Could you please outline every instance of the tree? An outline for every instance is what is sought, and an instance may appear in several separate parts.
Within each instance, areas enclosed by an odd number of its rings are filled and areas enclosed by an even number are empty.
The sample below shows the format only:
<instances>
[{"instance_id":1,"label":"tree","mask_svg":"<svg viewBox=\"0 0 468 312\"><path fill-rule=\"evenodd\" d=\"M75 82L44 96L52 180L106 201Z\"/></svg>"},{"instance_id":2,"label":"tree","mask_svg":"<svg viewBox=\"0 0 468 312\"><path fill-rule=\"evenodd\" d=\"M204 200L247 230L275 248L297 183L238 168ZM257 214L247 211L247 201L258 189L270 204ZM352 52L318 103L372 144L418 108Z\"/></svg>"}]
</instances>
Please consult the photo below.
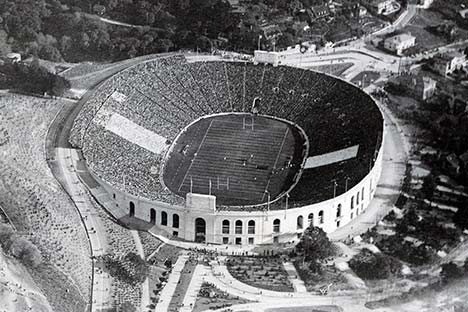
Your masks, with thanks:
<instances>
[{"instance_id":1,"label":"tree","mask_svg":"<svg viewBox=\"0 0 468 312\"><path fill-rule=\"evenodd\" d=\"M5 55L10 52L11 52L11 48L9 44L8 43L8 35L5 31L0 29L0 55Z\"/></svg>"},{"instance_id":2,"label":"tree","mask_svg":"<svg viewBox=\"0 0 468 312\"><path fill-rule=\"evenodd\" d=\"M10 225L4 224L0 224L0 244L4 249L5 251L9 249L12 242L15 234L13 229Z\"/></svg>"},{"instance_id":3,"label":"tree","mask_svg":"<svg viewBox=\"0 0 468 312\"><path fill-rule=\"evenodd\" d=\"M10 252L14 257L18 259L24 264L31 267L36 267L42 263L42 256L40 252L35 245L32 244L29 240L19 237L13 241L10 247Z\"/></svg>"},{"instance_id":4,"label":"tree","mask_svg":"<svg viewBox=\"0 0 468 312\"><path fill-rule=\"evenodd\" d=\"M458 267L455 263L451 262L449 262L441 265L441 269L440 276L443 282L447 283L455 279L459 278L463 276L463 272L461 268Z\"/></svg>"},{"instance_id":5,"label":"tree","mask_svg":"<svg viewBox=\"0 0 468 312\"><path fill-rule=\"evenodd\" d=\"M322 229L318 227L310 226L306 230L302 236L300 242L297 244L296 249L304 253L305 259L307 261L312 261L320 260L324 259L333 255L333 248L332 244L326 234Z\"/></svg>"},{"instance_id":6,"label":"tree","mask_svg":"<svg viewBox=\"0 0 468 312\"><path fill-rule=\"evenodd\" d=\"M436 187L436 183L433 175L431 174L430 174L423 179L423 184L421 190L426 198L429 200L432 200L434 193L434 191Z\"/></svg>"},{"instance_id":7,"label":"tree","mask_svg":"<svg viewBox=\"0 0 468 312\"><path fill-rule=\"evenodd\" d=\"M129 302L125 302L121 304L120 307L119 311L124 312L136 312L136 308Z\"/></svg>"},{"instance_id":8,"label":"tree","mask_svg":"<svg viewBox=\"0 0 468 312\"><path fill-rule=\"evenodd\" d=\"M464 262L463 267L465 274L468 274L468 257L467 257Z\"/></svg>"},{"instance_id":9,"label":"tree","mask_svg":"<svg viewBox=\"0 0 468 312\"><path fill-rule=\"evenodd\" d=\"M390 277L399 275L401 271L401 264L399 260L393 257L381 254L380 253L376 254L367 249L362 249L360 253L356 255L349 261L349 265L352 270L360 277L364 279L385 279Z\"/></svg>"},{"instance_id":10,"label":"tree","mask_svg":"<svg viewBox=\"0 0 468 312\"><path fill-rule=\"evenodd\" d=\"M457 211L454 215L453 217L453 221L455 224L457 226L463 230L468 229L468 203L466 202L459 207Z\"/></svg>"}]
</instances>

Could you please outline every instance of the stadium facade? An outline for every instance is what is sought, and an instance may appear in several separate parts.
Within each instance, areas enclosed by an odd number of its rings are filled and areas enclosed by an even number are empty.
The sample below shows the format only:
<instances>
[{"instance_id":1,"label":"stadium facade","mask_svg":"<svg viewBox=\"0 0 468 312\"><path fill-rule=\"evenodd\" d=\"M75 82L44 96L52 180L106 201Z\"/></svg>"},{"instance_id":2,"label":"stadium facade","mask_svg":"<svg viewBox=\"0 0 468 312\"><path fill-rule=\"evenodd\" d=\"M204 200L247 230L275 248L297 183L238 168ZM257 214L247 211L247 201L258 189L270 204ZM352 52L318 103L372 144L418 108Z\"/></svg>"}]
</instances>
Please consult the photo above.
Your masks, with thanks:
<instances>
[{"instance_id":1,"label":"stadium facade","mask_svg":"<svg viewBox=\"0 0 468 312\"><path fill-rule=\"evenodd\" d=\"M247 62L201 61L192 62L183 56L155 59L123 71L102 84L88 101L75 121L70 142L81 149L90 173L107 195L101 202L111 212L121 210L125 215L146 221L161 233L190 241L220 244L254 245L291 242L296 241L310 224L331 232L347 224L365 211L372 199L381 173L385 133L383 117L372 98L357 88L341 80L312 71L284 66L256 65Z\"/></svg>"}]
</instances>

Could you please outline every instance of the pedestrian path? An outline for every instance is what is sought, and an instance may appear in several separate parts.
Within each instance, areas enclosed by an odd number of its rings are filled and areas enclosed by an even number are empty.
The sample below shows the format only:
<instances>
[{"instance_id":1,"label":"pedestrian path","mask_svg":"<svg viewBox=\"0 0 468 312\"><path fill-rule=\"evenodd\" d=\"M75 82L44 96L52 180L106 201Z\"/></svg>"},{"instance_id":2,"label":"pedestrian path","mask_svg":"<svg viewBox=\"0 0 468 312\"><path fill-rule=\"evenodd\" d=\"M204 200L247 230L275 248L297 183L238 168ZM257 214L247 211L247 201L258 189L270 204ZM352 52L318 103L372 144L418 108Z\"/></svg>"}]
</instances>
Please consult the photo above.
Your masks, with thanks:
<instances>
[{"instance_id":1,"label":"pedestrian path","mask_svg":"<svg viewBox=\"0 0 468 312\"><path fill-rule=\"evenodd\" d=\"M183 305L179 311L182 312L191 312L195 304L200 289L202 284L205 280L207 274L208 268L203 265L197 265L196 267L183 301Z\"/></svg>"},{"instance_id":2,"label":"pedestrian path","mask_svg":"<svg viewBox=\"0 0 468 312\"><path fill-rule=\"evenodd\" d=\"M157 305L155 310L159 312L167 312L172 298L174 294L176 288L179 282L181 273L189 257L186 253L178 257L178 259L173 267L166 284L162 290L160 295L160 299Z\"/></svg>"},{"instance_id":3,"label":"pedestrian path","mask_svg":"<svg viewBox=\"0 0 468 312\"><path fill-rule=\"evenodd\" d=\"M288 278L291 283L292 284L295 291L296 292L307 292L307 290L303 281L299 276L299 275L296 269L292 263L290 262L285 261L283 264L284 269L285 269L288 274Z\"/></svg>"}]
</instances>

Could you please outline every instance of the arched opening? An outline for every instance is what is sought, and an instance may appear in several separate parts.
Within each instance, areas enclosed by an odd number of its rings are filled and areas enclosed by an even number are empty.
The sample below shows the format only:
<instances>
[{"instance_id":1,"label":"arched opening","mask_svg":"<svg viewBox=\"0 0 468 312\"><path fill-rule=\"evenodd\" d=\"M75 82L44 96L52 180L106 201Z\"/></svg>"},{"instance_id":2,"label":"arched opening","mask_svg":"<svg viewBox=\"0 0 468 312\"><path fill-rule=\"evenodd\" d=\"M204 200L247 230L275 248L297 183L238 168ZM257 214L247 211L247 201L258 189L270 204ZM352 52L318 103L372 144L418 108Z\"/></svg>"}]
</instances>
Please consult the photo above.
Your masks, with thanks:
<instances>
[{"instance_id":1,"label":"arched opening","mask_svg":"<svg viewBox=\"0 0 468 312\"><path fill-rule=\"evenodd\" d=\"M308 216L308 222L309 226L313 226L314 224L314 217L313 213L310 213Z\"/></svg>"},{"instance_id":2,"label":"arched opening","mask_svg":"<svg viewBox=\"0 0 468 312\"><path fill-rule=\"evenodd\" d=\"M179 218L178 214L173 214L172 221L172 227L175 228L179 228Z\"/></svg>"},{"instance_id":3,"label":"arched opening","mask_svg":"<svg viewBox=\"0 0 468 312\"><path fill-rule=\"evenodd\" d=\"M324 222L324 214L323 210L321 210L318 215L319 220L319 224L323 224Z\"/></svg>"},{"instance_id":4,"label":"arched opening","mask_svg":"<svg viewBox=\"0 0 468 312\"><path fill-rule=\"evenodd\" d=\"M195 242L201 243L205 243L206 239L206 223L204 219L202 218L197 218L195 221Z\"/></svg>"},{"instance_id":5,"label":"arched opening","mask_svg":"<svg viewBox=\"0 0 468 312\"><path fill-rule=\"evenodd\" d=\"M242 234L243 230L243 225L241 220L237 220L235 223L235 234Z\"/></svg>"},{"instance_id":6,"label":"arched opening","mask_svg":"<svg viewBox=\"0 0 468 312\"><path fill-rule=\"evenodd\" d=\"M341 217L341 215L342 205L340 204L338 204L336 212L336 216L337 218Z\"/></svg>"},{"instance_id":7,"label":"arched opening","mask_svg":"<svg viewBox=\"0 0 468 312\"><path fill-rule=\"evenodd\" d=\"M364 195L365 197L364 192L365 188L363 187L362 186L361 195L361 200L364 201Z\"/></svg>"},{"instance_id":8,"label":"arched opening","mask_svg":"<svg viewBox=\"0 0 468 312\"><path fill-rule=\"evenodd\" d=\"M151 209L150 212L150 221L154 226L156 223L156 213L155 209Z\"/></svg>"},{"instance_id":9,"label":"arched opening","mask_svg":"<svg viewBox=\"0 0 468 312\"><path fill-rule=\"evenodd\" d=\"M255 222L254 220L250 220L248 223L248 234L255 234Z\"/></svg>"},{"instance_id":10,"label":"arched opening","mask_svg":"<svg viewBox=\"0 0 468 312\"><path fill-rule=\"evenodd\" d=\"M275 219L273 222L273 232L275 233L279 233L280 231L280 221L279 219Z\"/></svg>"},{"instance_id":11,"label":"arched opening","mask_svg":"<svg viewBox=\"0 0 468 312\"><path fill-rule=\"evenodd\" d=\"M230 232L230 221L228 220L223 220L222 225L222 233L225 234L229 234Z\"/></svg>"},{"instance_id":12,"label":"arched opening","mask_svg":"<svg viewBox=\"0 0 468 312\"><path fill-rule=\"evenodd\" d=\"M359 205L360 196L360 192L357 192L356 203L356 205Z\"/></svg>"},{"instance_id":13,"label":"arched opening","mask_svg":"<svg viewBox=\"0 0 468 312\"><path fill-rule=\"evenodd\" d=\"M134 217L135 213L135 205L131 200L129 203L129 215L130 217Z\"/></svg>"},{"instance_id":14,"label":"arched opening","mask_svg":"<svg viewBox=\"0 0 468 312\"><path fill-rule=\"evenodd\" d=\"M161 225L163 226L167 226L167 214L164 210L162 213L161 211Z\"/></svg>"},{"instance_id":15,"label":"arched opening","mask_svg":"<svg viewBox=\"0 0 468 312\"><path fill-rule=\"evenodd\" d=\"M354 196L352 196L351 199L350 204L350 208L353 209L354 207Z\"/></svg>"},{"instance_id":16,"label":"arched opening","mask_svg":"<svg viewBox=\"0 0 468 312\"><path fill-rule=\"evenodd\" d=\"M298 230L303 229L303 216L298 216L297 219L297 228Z\"/></svg>"}]
</instances>

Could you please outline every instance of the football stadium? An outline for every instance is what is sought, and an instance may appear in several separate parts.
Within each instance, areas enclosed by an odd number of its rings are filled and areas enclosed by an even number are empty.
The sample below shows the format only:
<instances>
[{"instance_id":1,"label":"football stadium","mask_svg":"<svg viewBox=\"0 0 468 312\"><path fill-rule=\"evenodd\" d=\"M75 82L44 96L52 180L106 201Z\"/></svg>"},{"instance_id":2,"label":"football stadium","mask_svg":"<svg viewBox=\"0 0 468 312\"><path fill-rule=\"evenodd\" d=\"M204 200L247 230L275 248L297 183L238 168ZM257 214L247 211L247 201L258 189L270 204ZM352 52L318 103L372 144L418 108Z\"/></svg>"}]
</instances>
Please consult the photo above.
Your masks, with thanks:
<instances>
[{"instance_id":1,"label":"football stadium","mask_svg":"<svg viewBox=\"0 0 468 312\"><path fill-rule=\"evenodd\" d=\"M307 69L253 62L173 55L154 59L129 68L111 77L99 86L88 99L75 120L70 137L71 144L81 150L89 172L107 195L97 198L110 212L121 211L120 215L144 220L157 231L179 239L204 243L250 245L283 243L295 241L310 224L331 232L357 218L366 209L373 197L381 173L384 130L384 119L374 100L360 89L337 78Z\"/></svg>"}]
</instances>

